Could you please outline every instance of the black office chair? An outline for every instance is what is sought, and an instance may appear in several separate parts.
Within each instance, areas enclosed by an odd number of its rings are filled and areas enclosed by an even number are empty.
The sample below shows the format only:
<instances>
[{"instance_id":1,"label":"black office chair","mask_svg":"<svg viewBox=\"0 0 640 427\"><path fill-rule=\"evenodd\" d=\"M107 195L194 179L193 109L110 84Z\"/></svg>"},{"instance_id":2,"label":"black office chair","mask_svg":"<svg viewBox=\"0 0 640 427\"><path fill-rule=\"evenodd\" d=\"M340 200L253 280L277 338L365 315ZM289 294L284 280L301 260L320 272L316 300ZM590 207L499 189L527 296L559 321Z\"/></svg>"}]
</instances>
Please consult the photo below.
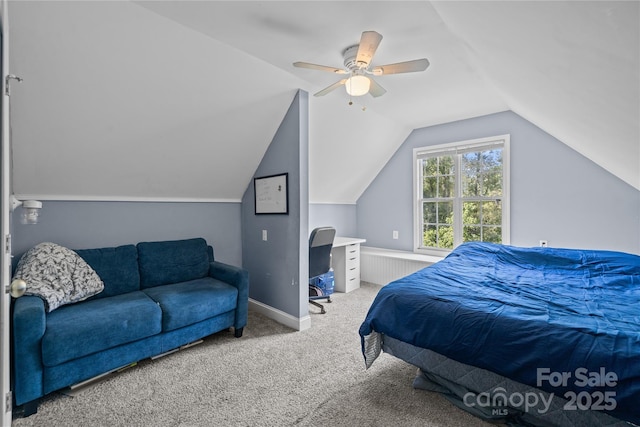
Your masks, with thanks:
<instances>
[{"instance_id":1,"label":"black office chair","mask_svg":"<svg viewBox=\"0 0 640 427\"><path fill-rule=\"evenodd\" d=\"M332 227L319 227L312 230L309 240L309 303L320 308L322 314L326 313L324 306L315 300L327 299L327 302L331 302L330 296L333 291L333 284L331 284L331 288L327 290L319 289L317 285L318 277L323 275L330 271L331 265L331 252L336 230Z\"/></svg>"}]
</instances>

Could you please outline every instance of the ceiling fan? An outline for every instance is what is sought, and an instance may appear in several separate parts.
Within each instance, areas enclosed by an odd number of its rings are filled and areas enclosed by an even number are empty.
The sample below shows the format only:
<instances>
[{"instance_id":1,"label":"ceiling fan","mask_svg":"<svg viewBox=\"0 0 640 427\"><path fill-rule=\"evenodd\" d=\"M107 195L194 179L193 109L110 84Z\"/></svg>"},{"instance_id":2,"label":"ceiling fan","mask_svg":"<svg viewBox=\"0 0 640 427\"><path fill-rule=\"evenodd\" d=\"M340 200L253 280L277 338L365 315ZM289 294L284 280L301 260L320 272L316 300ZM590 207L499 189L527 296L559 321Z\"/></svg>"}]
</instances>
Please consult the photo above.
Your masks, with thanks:
<instances>
[{"instance_id":1,"label":"ceiling fan","mask_svg":"<svg viewBox=\"0 0 640 427\"><path fill-rule=\"evenodd\" d=\"M369 93L374 97L379 97L387 91L370 76L376 76L423 71L429 66L429 61L425 58L385 65L372 66L371 61L382 39L382 35L374 31L364 31L358 44L346 48L343 53L345 68L338 68L304 62L296 62L292 64L296 67L325 71L348 76L314 94L316 96L323 96L343 85L350 96L361 96Z\"/></svg>"}]
</instances>

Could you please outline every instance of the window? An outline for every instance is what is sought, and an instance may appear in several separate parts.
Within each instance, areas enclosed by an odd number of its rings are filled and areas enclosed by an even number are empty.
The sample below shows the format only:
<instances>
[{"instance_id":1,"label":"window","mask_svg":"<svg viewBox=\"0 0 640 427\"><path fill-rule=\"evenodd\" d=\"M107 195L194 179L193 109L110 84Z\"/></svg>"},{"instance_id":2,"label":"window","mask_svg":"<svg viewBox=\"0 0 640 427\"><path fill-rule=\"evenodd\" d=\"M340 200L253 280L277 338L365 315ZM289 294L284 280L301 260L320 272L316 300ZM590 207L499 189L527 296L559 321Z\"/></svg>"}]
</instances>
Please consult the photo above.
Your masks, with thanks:
<instances>
[{"instance_id":1,"label":"window","mask_svg":"<svg viewBox=\"0 0 640 427\"><path fill-rule=\"evenodd\" d=\"M419 252L446 253L464 242L477 241L509 244L509 135L501 136L414 149L414 194L415 206L414 213L415 249Z\"/></svg>"}]
</instances>

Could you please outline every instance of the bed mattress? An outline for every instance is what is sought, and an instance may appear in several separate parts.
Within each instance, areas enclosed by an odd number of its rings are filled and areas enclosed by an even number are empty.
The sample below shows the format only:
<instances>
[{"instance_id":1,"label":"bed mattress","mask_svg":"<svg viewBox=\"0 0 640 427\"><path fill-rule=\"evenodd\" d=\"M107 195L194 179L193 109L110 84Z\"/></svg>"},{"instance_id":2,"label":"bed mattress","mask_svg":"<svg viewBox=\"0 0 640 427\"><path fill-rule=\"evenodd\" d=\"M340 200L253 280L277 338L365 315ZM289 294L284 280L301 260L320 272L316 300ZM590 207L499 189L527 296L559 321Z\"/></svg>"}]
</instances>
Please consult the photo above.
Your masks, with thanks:
<instances>
[{"instance_id":1,"label":"bed mattress","mask_svg":"<svg viewBox=\"0 0 640 427\"><path fill-rule=\"evenodd\" d=\"M380 334L434 352L461 363L483 369L528 386L575 401L579 409L594 409L640 425L640 274L640 257L619 252L542 248L520 248L482 243L468 243L460 246L442 261L383 287L375 299L360 329L365 360L370 367L381 345Z\"/></svg>"},{"instance_id":2,"label":"bed mattress","mask_svg":"<svg viewBox=\"0 0 640 427\"><path fill-rule=\"evenodd\" d=\"M559 396L522 384L486 370L458 362L430 350L419 348L392 338L382 336L382 347L384 352L407 362L419 368L413 384L414 388L442 393L454 404L464 410L493 423L508 423L512 426L525 425L567 427L631 427L629 423L596 411L569 410L570 402Z\"/></svg>"}]
</instances>

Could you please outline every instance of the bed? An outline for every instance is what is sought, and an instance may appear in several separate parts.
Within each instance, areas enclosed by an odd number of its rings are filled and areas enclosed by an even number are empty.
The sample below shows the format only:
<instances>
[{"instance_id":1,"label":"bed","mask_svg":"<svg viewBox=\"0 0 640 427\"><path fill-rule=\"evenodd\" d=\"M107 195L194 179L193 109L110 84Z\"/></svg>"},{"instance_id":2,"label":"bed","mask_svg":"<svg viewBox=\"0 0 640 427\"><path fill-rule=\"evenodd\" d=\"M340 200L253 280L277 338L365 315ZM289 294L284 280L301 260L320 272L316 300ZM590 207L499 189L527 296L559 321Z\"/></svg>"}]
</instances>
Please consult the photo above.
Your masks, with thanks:
<instances>
[{"instance_id":1,"label":"bed","mask_svg":"<svg viewBox=\"0 0 640 427\"><path fill-rule=\"evenodd\" d=\"M489 421L506 422L516 425L595 426L619 426L640 425L640 256L620 252L547 248L523 248L495 244L471 242L461 245L441 261L382 287L373 302L359 331L365 363L368 369L383 351L419 367L414 387L441 392L456 405Z\"/></svg>"}]
</instances>

